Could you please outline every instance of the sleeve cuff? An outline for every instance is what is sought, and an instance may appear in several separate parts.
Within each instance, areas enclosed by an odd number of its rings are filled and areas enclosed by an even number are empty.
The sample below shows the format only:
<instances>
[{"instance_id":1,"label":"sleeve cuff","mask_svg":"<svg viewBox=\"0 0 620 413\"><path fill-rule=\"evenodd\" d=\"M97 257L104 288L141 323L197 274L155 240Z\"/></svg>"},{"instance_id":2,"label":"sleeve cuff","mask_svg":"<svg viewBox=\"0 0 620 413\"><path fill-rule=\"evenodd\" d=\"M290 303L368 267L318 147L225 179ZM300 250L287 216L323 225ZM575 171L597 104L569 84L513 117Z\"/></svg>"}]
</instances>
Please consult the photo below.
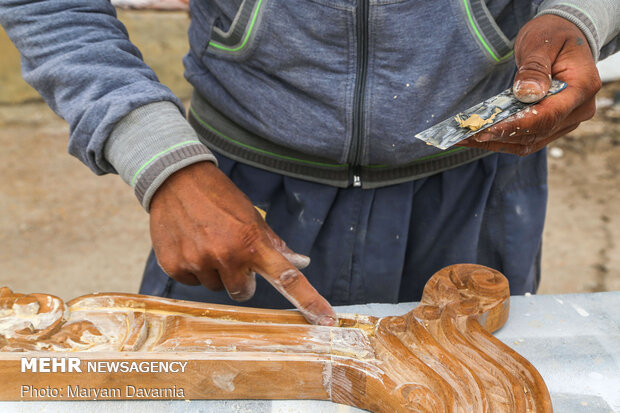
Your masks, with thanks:
<instances>
[{"instance_id":1,"label":"sleeve cuff","mask_svg":"<svg viewBox=\"0 0 620 413\"><path fill-rule=\"evenodd\" d=\"M132 187L137 198L145 209L149 210L151 198L159 187L170 175L188 165L203 161L217 162L215 157L199 140L195 132L173 103L164 101L149 104L135 109L117 123L104 146L104 157L112 164L124 181Z\"/></svg>"},{"instance_id":2,"label":"sleeve cuff","mask_svg":"<svg viewBox=\"0 0 620 413\"><path fill-rule=\"evenodd\" d=\"M599 60L600 51L604 45L614 37L617 32L616 25L620 17L620 8L616 0L600 0L595 2L591 0L545 0L541 5L538 13L536 17L547 14L551 14L559 16L575 24L584 34L590 46L595 62Z\"/></svg>"}]
</instances>

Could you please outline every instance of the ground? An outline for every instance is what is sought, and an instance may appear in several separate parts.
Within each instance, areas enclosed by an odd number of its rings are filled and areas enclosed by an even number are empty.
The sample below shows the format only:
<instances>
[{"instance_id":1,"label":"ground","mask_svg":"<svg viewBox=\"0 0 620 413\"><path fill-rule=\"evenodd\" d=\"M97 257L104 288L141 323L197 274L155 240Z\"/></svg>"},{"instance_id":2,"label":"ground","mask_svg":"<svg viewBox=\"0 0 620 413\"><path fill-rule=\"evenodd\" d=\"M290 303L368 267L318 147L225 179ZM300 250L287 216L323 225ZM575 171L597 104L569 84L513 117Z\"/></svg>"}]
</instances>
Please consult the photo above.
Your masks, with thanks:
<instances>
[{"instance_id":1,"label":"ground","mask_svg":"<svg viewBox=\"0 0 620 413\"><path fill-rule=\"evenodd\" d=\"M147 215L141 208L129 187L116 176L97 177L73 157L66 155L68 126L40 102L32 91L19 85L16 52L11 50L7 40L0 35L0 51L4 57L13 55L13 59L3 59L0 66L0 169L3 178L0 183L0 284L21 292L48 292L66 299L96 291L137 292L145 259L150 247ZM620 112L620 98L620 82L606 85L599 95L600 108L595 118L553 145L549 162L550 197L544 239L542 284L538 293L563 293L620 290ZM180 58L186 46L170 39L183 39L188 19L183 13L135 15L125 12L120 16L128 25L130 33L158 74L176 93L186 99L189 95L189 88L180 76ZM167 36L153 46L149 41L147 26L152 26L154 20L167 28Z\"/></svg>"},{"instance_id":2,"label":"ground","mask_svg":"<svg viewBox=\"0 0 620 413\"><path fill-rule=\"evenodd\" d=\"M550 153L561 156L549 158L549 184L550 196L543 245L543 280L539 293L558 293L620 290L620 192L620 82L606 84L598 96L598 110L595 118L581 125L577 130L553 144Z\"/></svg>"}]
</instances>

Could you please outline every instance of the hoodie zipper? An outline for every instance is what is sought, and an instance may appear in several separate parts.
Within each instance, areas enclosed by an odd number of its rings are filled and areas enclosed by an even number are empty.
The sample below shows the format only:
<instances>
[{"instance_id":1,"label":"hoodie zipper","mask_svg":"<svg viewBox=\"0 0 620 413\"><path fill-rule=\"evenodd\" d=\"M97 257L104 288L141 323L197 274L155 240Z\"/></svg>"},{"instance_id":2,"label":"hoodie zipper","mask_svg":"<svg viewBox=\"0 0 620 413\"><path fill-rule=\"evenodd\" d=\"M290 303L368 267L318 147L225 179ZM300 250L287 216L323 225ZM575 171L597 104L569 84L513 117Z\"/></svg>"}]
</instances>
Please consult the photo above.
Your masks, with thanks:
<instances>
[{"instance_id":1,"label":"hoodie zipper","mask_svg":"<svg viewBox=\"0 0 620 413\"><path fill-rule=\"evenodd\" d=\"M349 151L348 162L351 166L351 182L354 187L360 187L362 183L360 174L363 148L364 112L365 94L368 63L368 27L369 0L357 0L356 18L357 22L357 60L356 81L354 93L353 116L353 126L352 137Z\"/></svg>"}]
</instances>

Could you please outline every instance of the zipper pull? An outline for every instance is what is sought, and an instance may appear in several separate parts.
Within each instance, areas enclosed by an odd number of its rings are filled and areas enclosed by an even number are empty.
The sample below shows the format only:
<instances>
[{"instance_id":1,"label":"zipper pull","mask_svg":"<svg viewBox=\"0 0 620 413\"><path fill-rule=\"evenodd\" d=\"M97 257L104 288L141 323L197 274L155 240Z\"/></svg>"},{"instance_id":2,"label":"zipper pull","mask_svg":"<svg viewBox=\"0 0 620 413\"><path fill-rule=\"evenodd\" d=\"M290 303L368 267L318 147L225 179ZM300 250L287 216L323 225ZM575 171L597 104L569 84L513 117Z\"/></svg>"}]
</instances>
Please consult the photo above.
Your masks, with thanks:
<instances>
[{"instance_id":1,"label":"zipper pull","mask_svg":"<svg viewBox=\"0 0 620 413\"><path fill-rule=\"evenodd\" d=\"M361 177L358 175L353 175L353 187L361 187L362 185L361 181Z\"/></svg>"}]
</instances>

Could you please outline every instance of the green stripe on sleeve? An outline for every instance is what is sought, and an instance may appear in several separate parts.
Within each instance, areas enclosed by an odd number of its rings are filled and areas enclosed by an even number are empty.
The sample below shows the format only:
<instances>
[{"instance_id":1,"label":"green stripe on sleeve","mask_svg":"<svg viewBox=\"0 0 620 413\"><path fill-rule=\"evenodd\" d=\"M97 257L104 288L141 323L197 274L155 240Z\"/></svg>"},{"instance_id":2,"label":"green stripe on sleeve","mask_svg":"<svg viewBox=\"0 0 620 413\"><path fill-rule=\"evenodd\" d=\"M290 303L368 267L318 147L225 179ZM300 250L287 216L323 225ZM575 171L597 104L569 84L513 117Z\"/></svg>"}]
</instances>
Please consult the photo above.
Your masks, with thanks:
<instances>
[{"instance_id":1,"label":"green stripe on sleeve","mask_svg":"<svg viewBox=\"0 0 620 413\"><path fill-rule=\"evenodd\" d=\"M131 185L134 186L135 182L141 171L145 169L149 165L157 159L163 155L181 146L196 143L202 143L198 140L190 140L178 143L162 151L155 155L143 164L136 172L133 177L131 181Z\"/></svg>"}]
</instances>

